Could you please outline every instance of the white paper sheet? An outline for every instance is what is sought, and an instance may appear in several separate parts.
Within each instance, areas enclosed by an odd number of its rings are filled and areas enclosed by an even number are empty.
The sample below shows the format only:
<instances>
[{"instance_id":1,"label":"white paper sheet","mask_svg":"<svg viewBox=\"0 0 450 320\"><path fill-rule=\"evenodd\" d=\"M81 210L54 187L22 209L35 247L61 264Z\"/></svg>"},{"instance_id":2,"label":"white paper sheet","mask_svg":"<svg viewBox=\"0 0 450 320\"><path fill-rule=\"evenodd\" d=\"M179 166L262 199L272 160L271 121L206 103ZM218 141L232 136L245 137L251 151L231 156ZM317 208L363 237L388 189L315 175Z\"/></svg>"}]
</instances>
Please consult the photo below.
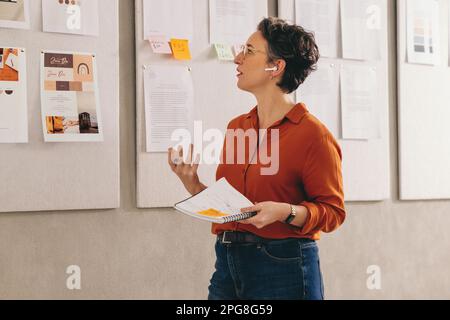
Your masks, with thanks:
<instances>
[{"instance_id":1,"label":"white paper sheet","mask_svg":"<svg viewBox=\"0 0 450 320\"><path fill-rule=\"evenodd\" d=\"M439 15L439 2L435 0L407 0L407 51L408 63L436 65L440 65L440 38Z\"/></svg>"},{"instance_id":2,"label":"white paper sheet","mask_svg":"<svg viewBox=\"0 0 450 320\"><path fill-rule=\"evenodd\" d=\"M260 0L209 0L210 14L210 44L225 44L229 45L240 44L245 44L249 36L256 31L257 24L262 17L257 15L257 7L259 4ZM267 15L267 6L264 15Z\"/></svg>"},{"instance_id":3,"label":"white paper sheet","mask_svg":"<svg viewBox=\"0 0 450 320\"><path fill-rule=\"evenodd\" d=\"M0 47L0 143L28 143L28 128L27 105L27 85L26 62L26 56L25 49L19 48L8 48Z\"/></svg>"},{"instance_id":4,"label":"white paper sheet","mask_svg":"<svg viewBox=\"0 0 450 320\"><path fill-rule=\"evenodd\" d=\"M341 90L342 130L343 139L348 139L363 140L376 139L380 138L380 113L376 105L377 89L377 72L375 67L367 66L344 65L341 70Z\"/></svg>"},{"instance_id":5,"label":"white paper sheet","mask_svg":"<svg viewBox=\"0 0 450 320\"><path fill-rule=\"evenodd\" d=\"M144 40L148 40L152 36L164 36L169 38L193 40L193 7L192 0L143 0L144 37Z\"/></svg>"},{"instance_id":6,"label":"white paper sheet","mask_svg":"<svg viewBox=\"0 0 450 320\"><path fill-rule=\"evenodd\" d=\"M4 1L0 1L0 27L9 28L26 29L30 28L29 0L20 0L6 1L2 0Z\"/></svg>"},{"instance_id":7,"label":"white paper sheet","mask_svg":"<svg viewBox=\"0 0 450 320\"><path fill-rule=\"evenodd\" d=\"M193 130L193 121L194 93L192 75L188 68L184 66L146 66L144 72L145 109L146 127L146 148L147 152L167 152L168 148L177 145L177 141L172 141L172 135L176 129L186 129L192 136Z\"/></svg>"},{"instance_id":8,"label":"white paper sheet","mask_svg":"<svg viewBox=\"0 0 450 320\"><path fill-rule=\"evenodd\" d=\"M324 124L336 138L341 138L341 118L339 92L339 69L334 63L318 63L318 69L310 75L297 91L297 98L299 102L304 102L310 112Z\"/></svg>"},{"instance_id":9,"label":"white paper sheet","mask_svg":"<svg viewBox=\"0 0 450 320\"><path fill-rule=\"evenodd\" d=\"M97 0L77 1L74 4L62 2L61 4L59 0L42 0L42 5L43 27L44 32L50 32L85 35L98 36L99 34L99 25L98 2Z\"/></svg>"},{"instance_id":10,"label":"white paper sheet","mask_svg":"<svg viewBox=\"0 0 450 320\"><path fill-rule=\"evenodd\" d=\"M242 208L252 207L254 204L238 191L230 185L226 179L223 178L213 184L207 189L200 193L182 202L175 205L176 209L186 214L188 214L197 218L209 221L215 221L218 216L214 215L213 216L207 215L209 210L224 216L240 214Z\"/></svg>"},{"instance_id":11,"label":"white paper sheet","mask_svg":"<svg viewBox=\"0 0 450 320\"><path fill-rule=\"evenodd\" d=\"M43 131L46 142L96 142L103 141L103 130L99 100L96 59L93 53L74 53L51 51L41 53L41 98Z\"/></svg>"},{"instance_id":12,"label":"white paper sheet","mask_svg":"<svg viewBox=\"0 0 450 320\"><path fill-rule=\"evenodd\" d=\"M323 57L337 58L338 54L339 24L339 0L295 0L296 24L301 26L310 31L314 32L316 41L319 48L320 55Z\"/></svg>"},{"instance_id":13,"label":"white paper sheet","mask_svg":"<svg viewBox=\"0 0 450 320\"><path fill-rule=\"evenodd\" d=\"M385 2L381 0L341 0L341 12L342 42L343 56L345 59L368 60L381 60L381 51L382 33L384 28L386 11L384 7Z\"/></svg>"}]
</instances>

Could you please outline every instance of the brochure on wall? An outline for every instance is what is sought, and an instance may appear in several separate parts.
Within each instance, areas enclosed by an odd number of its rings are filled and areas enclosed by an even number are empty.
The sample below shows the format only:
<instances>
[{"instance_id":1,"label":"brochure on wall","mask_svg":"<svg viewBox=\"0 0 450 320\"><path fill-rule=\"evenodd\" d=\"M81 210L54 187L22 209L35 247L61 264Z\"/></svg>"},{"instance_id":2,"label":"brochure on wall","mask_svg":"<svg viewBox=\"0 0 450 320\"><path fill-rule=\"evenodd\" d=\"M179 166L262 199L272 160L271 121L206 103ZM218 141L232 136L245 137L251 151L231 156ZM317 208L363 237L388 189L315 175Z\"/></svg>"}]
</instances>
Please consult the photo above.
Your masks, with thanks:
<instances>
[{"instance_id":1,"label":"brochure on wall","mask_svg":"<svg viewBox=\"0 0 450 320\"><path fill-rule=\"evenodd\" d=\"M43 28L44 32L50 32L85 35L98 36L99 34L99 25L98 0L73 0L69 1L51 0L42 0L42 6Z\"/></svg>"},{"instance_id":2,"label":"brochure on wall","mask_svg":"<svg viewBox=\"0 0 450 320\"><path fill-rule=\"evenodd\" d=\"M29 29L30 25L29 4L29 0L0 0L0 27L11 28L25 29Z\"/></svg>"},{"instance_id":3,"label":"brochure on wall","mask_svg":"<svg viewBox=\"0 0 450 320\"><path fill-rule=\"evenodd\" d=\"M45 142L93 142L103 141L103 132L98 93L98 86L96 62L95 55L90 53L71 53L49 51L41 53L41 85L42 119Z\"/></svg>"},{"instance_id":4,"label":"brochure on wall","mask_svg":"<svg viewBox=\"0 0 450 320\"><path fill-rule=\"evenodd\" d=\"M20 48L8 48L0 47L0 143L28 143L28 137L27 101L26 73L26 57L25 50Z\"/></svg>"}]
</instances>

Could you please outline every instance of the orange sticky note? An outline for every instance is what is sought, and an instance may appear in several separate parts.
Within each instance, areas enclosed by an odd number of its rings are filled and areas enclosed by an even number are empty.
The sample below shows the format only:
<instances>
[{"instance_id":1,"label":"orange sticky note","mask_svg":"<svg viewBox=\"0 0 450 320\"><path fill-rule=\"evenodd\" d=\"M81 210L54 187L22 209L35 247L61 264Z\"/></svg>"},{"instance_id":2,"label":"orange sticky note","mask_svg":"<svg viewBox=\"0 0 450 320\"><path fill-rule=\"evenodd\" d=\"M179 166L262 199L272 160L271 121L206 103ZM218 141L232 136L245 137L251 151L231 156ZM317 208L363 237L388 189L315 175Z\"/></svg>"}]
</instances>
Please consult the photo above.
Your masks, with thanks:
<instances>
[{"instance_id":1,"label":"orange sticky note","mask_svg":"<svg viewBox=\"0 0 450 320\"><path fill-rule=\"evenodd\" d=\"M178 60L192 60L191 55L189 47L189 41L184 39L171 39L170 43L173 53L174 58Z\"/></svg>"},{"instance_id":2,"label":"orange sticky note","mask_svg":"<svg viewBox=\"0 0 450 320\"><path fill-rule=\"evenodd\" d=\"M228 215L216 210L211 208L211 209L206 210L197 213L200 215L211 217L224 217Z\"/></svg>"}]
</instances>

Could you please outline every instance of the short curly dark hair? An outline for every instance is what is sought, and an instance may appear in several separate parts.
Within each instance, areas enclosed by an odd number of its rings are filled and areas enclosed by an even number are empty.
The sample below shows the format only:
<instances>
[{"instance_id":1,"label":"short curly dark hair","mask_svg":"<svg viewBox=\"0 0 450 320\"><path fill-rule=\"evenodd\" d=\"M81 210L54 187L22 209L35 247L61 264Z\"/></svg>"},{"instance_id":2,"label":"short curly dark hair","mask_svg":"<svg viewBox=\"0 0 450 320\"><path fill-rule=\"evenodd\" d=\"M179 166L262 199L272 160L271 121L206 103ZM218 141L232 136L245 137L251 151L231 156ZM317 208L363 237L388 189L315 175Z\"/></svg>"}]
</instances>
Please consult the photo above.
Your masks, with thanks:
<instances>
[{"instance_id":1,"label":"short curly dark hair","mask_svg":"<svg viewBox=\"0 0 450 320\"><path fill-rule=\"evenodd\" d=\"M268 53L269 61L272 62L278 59L282 59L286 61L286 66L284 75L281 81L277 84L284 92L291 93L295 91L306 79L311 73L317 69L317 63L320 57L319 50L314 38L314 34L297 25L287 23L286 21L279 18L269 17L262 20L259 24L257 30L261 32L263 36L268 42Z\"/></svg>"}]
</instances>

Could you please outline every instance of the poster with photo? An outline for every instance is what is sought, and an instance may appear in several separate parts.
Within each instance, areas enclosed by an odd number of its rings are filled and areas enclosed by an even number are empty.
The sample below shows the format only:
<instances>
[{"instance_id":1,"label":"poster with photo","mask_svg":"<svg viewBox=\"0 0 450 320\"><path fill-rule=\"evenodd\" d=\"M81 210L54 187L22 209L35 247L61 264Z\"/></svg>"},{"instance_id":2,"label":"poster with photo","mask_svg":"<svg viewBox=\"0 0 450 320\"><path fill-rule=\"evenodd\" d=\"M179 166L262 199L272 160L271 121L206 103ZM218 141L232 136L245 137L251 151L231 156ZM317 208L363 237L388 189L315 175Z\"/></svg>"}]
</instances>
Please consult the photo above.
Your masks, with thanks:
<instances>
[{"instance_id":1,"label":"poster with photo","mask_svg":"<svg viewBox=\"0 0 450 320\"><path fill-rule=\"evenodd\" d=\"M27 113L26 60L25 50L20 48L10 48L0 47L0 143L28 143L28 122Z\"/></svg>"},{"instance_id":2,"label":"poster with photo","mask_svg":"<svg viewBox=\"0 0 450 320\"><path fill-rule=\"evenodd\" d=\"M0 0L0 27L9 28L26 29L30 28L29 2L30 0Z\"/></svg>"},{"instance_id":3,"label":"poster with photo","mask_svg":"<svg viewBox=\"0 0 450 320\"><path fill-rule=\"evenodd\" d=\"M53 0L43 0L42 3L43 27L44 32L49 32L84 35L97 36L99 35L99 17L98 0L73 0L69 1Z\"/></svg>"},{"instance_id":4,"label":"poster with photo","mask_svg":"<svg viewBox=\"0 0 450 320\"><path fill-rule=\"evenodd\" d=\"M98 93L98 85L95 55L90 53L73 53L46 51L41 54L41 84L42 118L45 142L96 142L103 141L103 132Z\"/></svg>"}]
</instances>

